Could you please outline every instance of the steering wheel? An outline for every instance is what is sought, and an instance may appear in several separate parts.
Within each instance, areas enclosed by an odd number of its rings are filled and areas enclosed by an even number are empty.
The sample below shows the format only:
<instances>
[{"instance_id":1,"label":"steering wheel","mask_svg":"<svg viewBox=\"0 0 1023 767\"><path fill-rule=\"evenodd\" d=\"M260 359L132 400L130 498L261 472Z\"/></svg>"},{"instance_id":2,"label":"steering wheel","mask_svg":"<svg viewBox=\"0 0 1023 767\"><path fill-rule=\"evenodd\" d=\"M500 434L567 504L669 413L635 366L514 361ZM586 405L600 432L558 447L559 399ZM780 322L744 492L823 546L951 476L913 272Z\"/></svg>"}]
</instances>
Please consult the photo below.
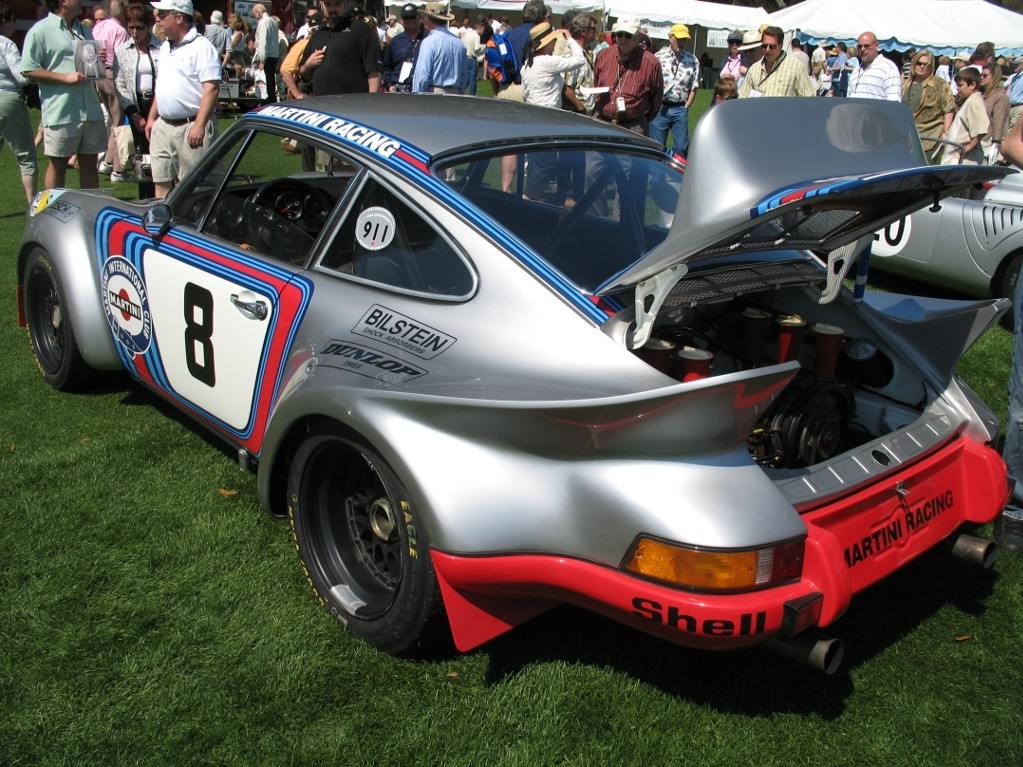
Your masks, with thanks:
<instances>
[{"instance_id":1,"label":"steering wheel","mask_svg":"<svg viewBox=\"0 0 1023 767\"><path fill-rule=\"evenodd\" d=\"M251 244L263 251L282 256L288 260L303 260L331 209L333 203L325 192L312 184L291 178L270 180L262 185L244 201L244 215Z\"/></svg>"}]
</instances>

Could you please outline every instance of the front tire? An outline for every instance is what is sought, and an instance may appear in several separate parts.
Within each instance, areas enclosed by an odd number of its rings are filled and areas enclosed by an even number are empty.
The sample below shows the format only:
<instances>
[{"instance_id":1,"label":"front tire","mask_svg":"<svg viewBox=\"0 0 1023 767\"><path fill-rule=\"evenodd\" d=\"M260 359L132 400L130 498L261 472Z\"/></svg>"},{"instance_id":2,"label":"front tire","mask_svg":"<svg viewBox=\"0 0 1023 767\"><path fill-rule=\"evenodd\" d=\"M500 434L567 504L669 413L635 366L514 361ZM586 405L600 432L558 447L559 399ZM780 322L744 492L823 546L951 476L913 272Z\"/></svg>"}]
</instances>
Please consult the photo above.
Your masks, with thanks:
<instances>
[{"instance_id":1,"label":"front tire","mask_svg":"<svg viewBox=\"0 0 1023 767\"><path fill-rule=\"evenodd\" d=\"M37 248L29 254L22 275L23 301L31 346L39 369L47 383L60 390L72 390L84 388L92 379L92 370L81 357L68 310L66 297L60 275L47 252Z\"/></svg>"},{"instance_id":2,"label":"front tire","mask_svg":"<svg viewBox=\"0 0 1023 767\"><path fill-rule=\"evenodd\" d=\"M288 479L288 507L295 543L309 581L322 607L348 627L352 634L383 651L397 654L433 646L441 636L443 612L436 577L430 557L429 538L423 520L418 517L402 483L381 458L367 447L338 433L311 435L297 450Z\"/></svg>"}]
</instances>

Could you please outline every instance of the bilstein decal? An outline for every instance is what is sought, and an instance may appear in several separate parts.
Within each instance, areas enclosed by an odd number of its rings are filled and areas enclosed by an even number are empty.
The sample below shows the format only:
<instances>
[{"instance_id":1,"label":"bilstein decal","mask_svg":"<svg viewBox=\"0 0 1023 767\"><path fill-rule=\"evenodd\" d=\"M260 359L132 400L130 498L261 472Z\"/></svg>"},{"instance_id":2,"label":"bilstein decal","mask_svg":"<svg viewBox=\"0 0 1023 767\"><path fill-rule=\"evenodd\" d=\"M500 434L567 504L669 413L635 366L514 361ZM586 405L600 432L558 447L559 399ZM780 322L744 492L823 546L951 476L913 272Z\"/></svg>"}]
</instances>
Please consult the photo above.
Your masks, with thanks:
<instances>
[{"instance_id":1,"label":"bilstein decal","mask_svg":"<svg viewBox=\"0 0 1023 767\"><path fill-rule=\"evenodd\" d=\"M379 305L373 305L353 329L354 333L394 347L423 359L432 359L453 346L457 339L438 330L399 313Z\"/></svg>"}]
</instances>

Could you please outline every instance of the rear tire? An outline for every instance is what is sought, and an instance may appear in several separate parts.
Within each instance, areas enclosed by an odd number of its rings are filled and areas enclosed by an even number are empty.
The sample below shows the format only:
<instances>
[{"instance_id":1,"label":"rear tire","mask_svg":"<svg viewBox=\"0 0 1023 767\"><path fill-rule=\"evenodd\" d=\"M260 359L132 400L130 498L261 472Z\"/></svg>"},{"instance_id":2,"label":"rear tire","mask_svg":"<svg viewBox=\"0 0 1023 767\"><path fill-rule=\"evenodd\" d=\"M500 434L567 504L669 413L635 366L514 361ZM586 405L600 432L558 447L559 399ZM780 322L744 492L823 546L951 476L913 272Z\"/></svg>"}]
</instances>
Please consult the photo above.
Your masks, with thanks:
<instances>
[{"instance_id":1,"label":"rear tire","mask_svg":"<svg viewBox=\"0 0 1023 767\"><path fill-rule=\"evenodd\" d=\"M398 654L431 648L443 637L443 609L431 560L428 533L422 519L417 516L403 484L378 455L363 444L336 433L309 436L296 452L288 480L288 509L296 546L310 584L322 606L359 638L385 652Z\"/></svg>"},{"instance_id":2,"label":"rear tire","mask_svg":"<svg viewBox=\"0 0 1023 767\"><path fill-rule=\"evenodd\" d=\"M74 390L83 388L93 380L93 371L81 357L68 311L65 293L60 275L48 253L36 248L28 256L21 279L24 306L30 341L37 365L47 383L60 390Z\"/></svg>"}]
</instances>

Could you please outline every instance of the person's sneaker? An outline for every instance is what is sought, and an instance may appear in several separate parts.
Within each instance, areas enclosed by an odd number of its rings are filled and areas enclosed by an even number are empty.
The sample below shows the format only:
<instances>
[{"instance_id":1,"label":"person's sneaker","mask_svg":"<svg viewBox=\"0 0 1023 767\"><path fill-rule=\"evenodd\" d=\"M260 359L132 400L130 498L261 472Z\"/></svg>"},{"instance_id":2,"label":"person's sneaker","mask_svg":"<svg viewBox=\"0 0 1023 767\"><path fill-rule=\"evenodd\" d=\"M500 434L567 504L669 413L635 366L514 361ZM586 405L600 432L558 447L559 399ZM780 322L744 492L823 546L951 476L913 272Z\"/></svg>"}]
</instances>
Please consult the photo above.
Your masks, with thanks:
<instances>
[{"instance_id":1,"label":"person's sneaker","mask_svg":"<svg viewBox=\"0 0 1023 767\"><path fill-rule=\"evenodd\" d=\"M113 167L111 163L105 162L100 162L97 167L99 174L104 175L110 175L113 171Z\"/></svg>"},{"instance_id":2,"label":"person's sneaker","mask_svg":"<svg viewBox=\"0 0 1023 767\"><path fill-rule=\"evenodd\" d=\"M136 180L134 174L126 170L123 172L111 172L110 177L111 182L128 182Z\"/></svg>"}]
</instances>

